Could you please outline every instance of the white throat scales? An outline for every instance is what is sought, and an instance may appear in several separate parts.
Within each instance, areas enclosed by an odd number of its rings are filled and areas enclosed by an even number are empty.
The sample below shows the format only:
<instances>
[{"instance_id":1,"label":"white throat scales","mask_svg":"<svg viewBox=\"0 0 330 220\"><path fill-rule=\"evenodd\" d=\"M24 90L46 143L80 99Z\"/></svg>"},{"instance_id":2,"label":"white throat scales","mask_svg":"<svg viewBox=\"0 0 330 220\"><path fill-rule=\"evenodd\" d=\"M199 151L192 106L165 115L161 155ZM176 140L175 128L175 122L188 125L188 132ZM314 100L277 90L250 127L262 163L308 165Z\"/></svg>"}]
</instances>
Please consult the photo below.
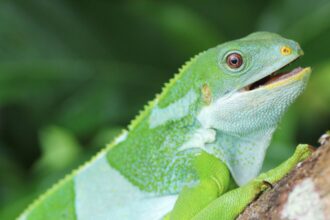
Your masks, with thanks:
<instances>
[{"instance_id":1,"label":"white throat scales","mask_svg":"<svg viewBox=\"0 0 330 220\"><path fill-rule=\"evenodd\" d=\"M197 130L189 142L195 142L195 145L189 144L189 146L186 144L180 148L180 150L199 147L209 153L214 155L226 163L233 177L238 185L243 185L258 175L262 167L266 151L269 145L278 120L281 114L278 112L272 116L272 120L265 120L265 118L270 118L266 115L271 112L268 105L263 105L265 95L259 99L257 97L251 102L241 94L235 93L220 98L210 105L206 106L202 109L197 117L202 126L201 128ZM251 110L243 109L247 107Z\"/></svg>"}]
</instances>

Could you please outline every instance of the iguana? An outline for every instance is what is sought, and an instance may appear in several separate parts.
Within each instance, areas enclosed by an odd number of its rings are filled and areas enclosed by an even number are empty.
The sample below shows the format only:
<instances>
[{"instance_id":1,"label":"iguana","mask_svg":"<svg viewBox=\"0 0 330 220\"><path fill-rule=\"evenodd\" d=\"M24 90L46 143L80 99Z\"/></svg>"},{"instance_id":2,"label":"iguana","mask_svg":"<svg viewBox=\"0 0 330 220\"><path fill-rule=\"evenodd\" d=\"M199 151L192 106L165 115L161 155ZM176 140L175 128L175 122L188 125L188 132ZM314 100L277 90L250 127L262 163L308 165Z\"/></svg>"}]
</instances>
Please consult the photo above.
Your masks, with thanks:
<instances>
[{"instance_id":1,"label":"iguana","mask_svg":"<svg viewBox=\"0 0 330 220\"><path fill-rule=\"evenodd\" d=\"M280 70L301 56L303 52L298 43L273 33L257 32L240 39L224 43L200 53L187 62L155 98L145 108L115 140L88 162L59 182L28 207L20 216L19 220L42 219L77 219L81 220L126 219L192 219L196 220L209 219L233 219L262 191L288 173L296 164L309 156L311 151L307 145L298 145L294 155L277 167L258 176L273 133L281 117L290 105L302 92L306 85L312 69L298 67L286 73Z\"/></svg>"}]
</instances>

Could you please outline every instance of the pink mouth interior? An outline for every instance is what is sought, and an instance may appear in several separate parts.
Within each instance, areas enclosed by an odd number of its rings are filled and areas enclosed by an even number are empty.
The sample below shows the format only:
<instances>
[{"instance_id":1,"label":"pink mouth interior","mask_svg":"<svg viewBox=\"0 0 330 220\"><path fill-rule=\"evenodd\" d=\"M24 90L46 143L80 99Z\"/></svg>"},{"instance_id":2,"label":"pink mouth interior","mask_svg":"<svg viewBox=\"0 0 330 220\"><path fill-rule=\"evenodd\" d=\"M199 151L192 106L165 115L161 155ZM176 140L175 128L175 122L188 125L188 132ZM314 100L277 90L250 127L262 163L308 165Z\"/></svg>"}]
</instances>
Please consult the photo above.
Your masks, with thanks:
<instances>
[{"instance_id":1,"label":"pink mouth interior","mask_svg":"<svg viewBox=\"0 0 330 220\"><path fill-rule=\"evenodd\" d=\"M298 67L290 71L288 71L277 73L272 74L261 79L245 87L244 90L247 91L253 90L262 86L268 85L279 81L290 77L300 72L304 68L300 67Z\"/></svg>"}]
</instances>

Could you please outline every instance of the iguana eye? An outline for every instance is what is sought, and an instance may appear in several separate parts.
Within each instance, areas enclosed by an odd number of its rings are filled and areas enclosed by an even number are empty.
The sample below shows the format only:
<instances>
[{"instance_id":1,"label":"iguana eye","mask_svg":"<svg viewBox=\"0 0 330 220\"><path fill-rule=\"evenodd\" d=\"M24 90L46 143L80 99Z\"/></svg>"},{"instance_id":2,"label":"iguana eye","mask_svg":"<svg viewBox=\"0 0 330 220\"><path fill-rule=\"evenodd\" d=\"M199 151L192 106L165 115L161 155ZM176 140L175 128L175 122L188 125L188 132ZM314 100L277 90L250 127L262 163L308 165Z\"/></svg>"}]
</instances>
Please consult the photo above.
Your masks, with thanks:
<instances>
[{"instance_id":1,"label":"iguana eye","mask_svg":"<svg viewBox=\"0 0 330 220\"><path fill-rule=\"evenodd\" d=\"M233 53L228 54L226 58L226 62L229 67L233 69L236 69L242 66L243 62L243 60L242 56L238 53L235 52Z\"/></svg>"}]
</instances>

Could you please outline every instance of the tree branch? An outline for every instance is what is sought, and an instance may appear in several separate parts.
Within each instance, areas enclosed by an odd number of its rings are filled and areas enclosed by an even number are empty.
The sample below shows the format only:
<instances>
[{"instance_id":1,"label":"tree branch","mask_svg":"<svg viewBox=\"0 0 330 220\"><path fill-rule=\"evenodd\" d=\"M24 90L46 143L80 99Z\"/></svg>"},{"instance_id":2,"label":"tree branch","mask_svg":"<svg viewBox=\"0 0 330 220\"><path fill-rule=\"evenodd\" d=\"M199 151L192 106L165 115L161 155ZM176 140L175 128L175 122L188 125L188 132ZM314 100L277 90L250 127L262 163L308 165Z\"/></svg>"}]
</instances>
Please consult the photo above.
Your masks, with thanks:
<instances>
[{"instance_id":1,"label":"tree branch","mask_svg":"<svg viewBox=\"0 0 330 220\"><path fill-rule=\"evenodd\" d=\"M278 219L299 220L320 220L330 218L330 135L323 135L320 141L322 145L313 153L311 157L299 165L285 177L281 180L271 189L269 189L260 195L255 201L251 203L237 219L240 220Z\"/></svg>"}]
</instances>

